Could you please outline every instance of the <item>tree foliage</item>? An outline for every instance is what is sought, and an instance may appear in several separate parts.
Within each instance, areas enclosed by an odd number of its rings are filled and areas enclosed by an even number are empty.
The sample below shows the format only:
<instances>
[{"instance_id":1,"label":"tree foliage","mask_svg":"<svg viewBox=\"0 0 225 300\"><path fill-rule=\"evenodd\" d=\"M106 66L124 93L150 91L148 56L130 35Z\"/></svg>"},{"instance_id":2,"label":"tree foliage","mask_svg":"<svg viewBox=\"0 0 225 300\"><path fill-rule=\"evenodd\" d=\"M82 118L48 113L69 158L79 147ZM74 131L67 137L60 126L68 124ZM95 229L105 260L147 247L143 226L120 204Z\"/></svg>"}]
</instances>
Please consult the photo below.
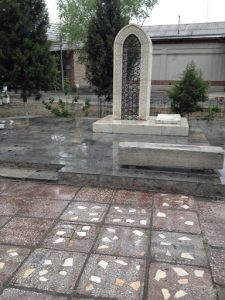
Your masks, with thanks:
<instances>
[{"instance_id":1,"label":"tree foliage","mask_svg":"<svg viewBox=\"0 0 225 300\"><path fill-rule=\"evenodd\" d=\"M86 57L86 72L87 78L90 84L94 87L96 92L98 96L106 96L106 98L111 99L112 94L113 82L113 48L114 40L119 30L127 24L127 19L121 15L120 2L119 0L97 0L97 9L95 14L90 21L88 28L88 32L87 39L85 47Z\"/></svg>"},{"instance_id":2,"label":"tree foliage","mask_svg":"<svg viewBox=\"0 0 225 300\"><path fill-rule=\"evenodd\" d=\"M182 115L191 113L199 110L198 102L203 102L208 99L207 95L208 87L209 87L208 82L204 81L202 77L201 71L197 69L193 62L188 64L182 76L181 80L176 83L169 92L169 96L172 100L172 108L174 112Z\"/></svg>"},{"instance_id":3,"label":"tree foliage","mask_svg":"<svg viewBox=\"0 0 225 300\"><path fill-rule=\"evenodd\" d=\"M0 32L0 80L7 83L13 87L21 90L21 95L25 103L29 95L36 93L40 90L48 90L56 77L56 70L54 60L49 51L50 45L47 39L48 16L44 0L0 0L0 17L1 21Z\"/></svg>"},{"instance_id":4,"label":"tree foliage","mask_svg":"<svg viewBox=\"0 0 225 300\"><path fill-rule=\"evenodd\" d=\"M58 0L58 5L60 13L61 23L61 30L66 39L72 43L76 43L85 42L87 37L87 31L91 18L96 14L98 0ZM121 10L122 16L128 19L134 18L140 21L145 19L145 18L149 17L150 12L153 7L158 1L156 0L120 0Z\"/></svg>"}]
</instances>

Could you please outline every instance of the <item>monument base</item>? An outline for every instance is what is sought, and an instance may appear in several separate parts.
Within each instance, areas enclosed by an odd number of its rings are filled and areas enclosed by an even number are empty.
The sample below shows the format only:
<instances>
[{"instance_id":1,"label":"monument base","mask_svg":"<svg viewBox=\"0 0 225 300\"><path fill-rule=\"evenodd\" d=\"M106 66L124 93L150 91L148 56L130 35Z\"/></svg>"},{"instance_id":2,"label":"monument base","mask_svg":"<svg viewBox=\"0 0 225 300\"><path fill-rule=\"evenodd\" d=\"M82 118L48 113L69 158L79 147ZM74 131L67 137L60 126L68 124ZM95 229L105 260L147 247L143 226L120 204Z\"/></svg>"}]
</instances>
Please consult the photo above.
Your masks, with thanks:
<instances>
[{"instance_id":1,"label":"monument base","mask_svg":"<svg viewBox=\"0 0 225 300\"><path fill-rule=\"evenodd\" d=\"M187 119L182 117L179 124L160 124L156 122L156 117L149 117L148 121L128 120L113 120L113 115L109 115L99 120L93 124L93 132L98 133L108 133L131 134L144 134L149 135L182 136L188 136L189 132L189 127Z\"/></svg>"}]
</instances>

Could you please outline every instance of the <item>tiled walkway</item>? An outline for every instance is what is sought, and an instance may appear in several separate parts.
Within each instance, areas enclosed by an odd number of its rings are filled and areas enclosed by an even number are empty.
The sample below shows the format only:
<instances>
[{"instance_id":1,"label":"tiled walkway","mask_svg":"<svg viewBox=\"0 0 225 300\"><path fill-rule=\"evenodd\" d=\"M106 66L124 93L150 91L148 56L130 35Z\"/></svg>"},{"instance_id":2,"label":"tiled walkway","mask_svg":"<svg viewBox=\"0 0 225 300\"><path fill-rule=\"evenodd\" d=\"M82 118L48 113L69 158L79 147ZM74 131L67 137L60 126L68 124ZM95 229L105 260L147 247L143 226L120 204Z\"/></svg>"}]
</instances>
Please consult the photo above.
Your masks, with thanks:
<instances>
[{"instance_id":1,"label":"tiled walkway","mask_svg":"<svg viewBox=\"0 0 225 300\"><path fill-rule=\"evenodd\" d=\"M145 192L91 188L87 187L79 188L68 186L60 186L18 181L2 181L0 183L0 299L9 300L20 299L24 300L85 299L118 299L125 300L140 299L158 300L179 299L225 300L225 202L209 202L205 199L200 199L179 195L155 194Z\"/></svg>"}]
</instances>

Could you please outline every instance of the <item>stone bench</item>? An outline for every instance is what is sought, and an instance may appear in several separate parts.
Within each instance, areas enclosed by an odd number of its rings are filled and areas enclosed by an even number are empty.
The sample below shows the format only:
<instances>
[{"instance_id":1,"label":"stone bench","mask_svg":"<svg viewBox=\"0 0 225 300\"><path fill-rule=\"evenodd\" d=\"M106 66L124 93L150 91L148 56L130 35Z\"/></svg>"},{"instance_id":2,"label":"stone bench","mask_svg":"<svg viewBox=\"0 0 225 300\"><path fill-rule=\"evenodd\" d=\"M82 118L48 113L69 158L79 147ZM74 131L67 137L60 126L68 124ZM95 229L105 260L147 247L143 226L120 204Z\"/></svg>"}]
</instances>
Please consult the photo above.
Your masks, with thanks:
<instances>
[{"instance_id":1,"label":"stone bench","mask_svg":"<svg viewBox=\"0 0 225 300\"><path fill-rule=\"evenodd\" d=\"M222 169L224 160L224 151L221 147L205 146L193 145L171 144L145 143L137 142L120 142L118 150L118 159L120 165L129 166L161 167L170 168L197 169L195 170L218 169Z\"/></svg>"}]
</instances>

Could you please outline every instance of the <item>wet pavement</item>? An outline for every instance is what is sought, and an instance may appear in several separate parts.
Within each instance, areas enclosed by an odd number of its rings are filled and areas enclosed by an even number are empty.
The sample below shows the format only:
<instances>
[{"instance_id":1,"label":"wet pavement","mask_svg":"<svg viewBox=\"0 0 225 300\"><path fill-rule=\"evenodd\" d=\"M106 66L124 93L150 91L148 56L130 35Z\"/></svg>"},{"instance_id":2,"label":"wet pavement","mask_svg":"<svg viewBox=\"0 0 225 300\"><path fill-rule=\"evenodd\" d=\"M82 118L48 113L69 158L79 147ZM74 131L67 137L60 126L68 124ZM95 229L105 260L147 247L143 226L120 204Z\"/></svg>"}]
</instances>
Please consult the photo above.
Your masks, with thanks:
<instances>
[{"instance_id":1,"label":"wet pavement","mask_svg":"<svg viewBox=\"0 0 225 300\"><path fill-rule=\"evenodd\" d=\"M168 194L105 188L81 187L8 180L0 180L0 300L24 299L29 300L115 299L160 300L176 299L207 300L225 300L225 202L177 194Z\"/></svg>"}]
</instances>

